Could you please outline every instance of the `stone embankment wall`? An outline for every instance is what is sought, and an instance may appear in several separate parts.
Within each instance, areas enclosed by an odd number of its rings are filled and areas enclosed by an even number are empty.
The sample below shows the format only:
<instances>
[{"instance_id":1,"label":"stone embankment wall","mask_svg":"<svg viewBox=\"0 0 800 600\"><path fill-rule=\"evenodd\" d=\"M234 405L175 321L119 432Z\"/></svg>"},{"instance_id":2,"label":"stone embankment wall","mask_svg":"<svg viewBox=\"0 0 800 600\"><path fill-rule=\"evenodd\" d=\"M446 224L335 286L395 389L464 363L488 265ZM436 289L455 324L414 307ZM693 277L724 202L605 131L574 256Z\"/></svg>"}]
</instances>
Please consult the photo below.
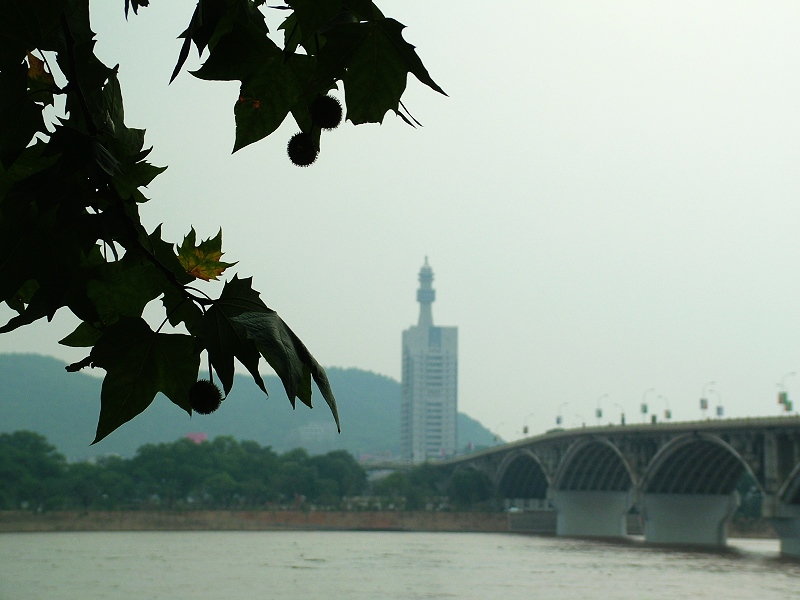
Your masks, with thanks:
<instances>
[{"instance_id":1,"label":"stone embankment wall","mask_svg":"<svg viewBox=\"0 0 800 600\"><path fill-rule=\"evenodd\" d=\"M505 532L555 535L556 515L554 511L533 511L501 513L420 511L416 512L390 511L134 511L61 511L38 513L27 511L0 511L0 533L19 532L82 531L144 531L163 530L167 531L254 530L339 530L485 532ZM775 533L764 520L751 523L728 523L728 537L775 538ZM627 532L631 535L642 535L642 528L638 515L629 515Z\"/></svg>"},{"instance_id":2,"label":"stone embankment wall","mask_svg":"<svg viewBox=\"0 0 800 600\"><path fill-rule=\"evenodd\" d=\"M76 531L223 530L339 530L509 532L509 515L502 513L444 512L422 511L418 512L366 511L362 512L316 511L93 511L86 512L64 511L36 513L24 511L0 511L0 532Z\"/></svg>"}]
</instances>

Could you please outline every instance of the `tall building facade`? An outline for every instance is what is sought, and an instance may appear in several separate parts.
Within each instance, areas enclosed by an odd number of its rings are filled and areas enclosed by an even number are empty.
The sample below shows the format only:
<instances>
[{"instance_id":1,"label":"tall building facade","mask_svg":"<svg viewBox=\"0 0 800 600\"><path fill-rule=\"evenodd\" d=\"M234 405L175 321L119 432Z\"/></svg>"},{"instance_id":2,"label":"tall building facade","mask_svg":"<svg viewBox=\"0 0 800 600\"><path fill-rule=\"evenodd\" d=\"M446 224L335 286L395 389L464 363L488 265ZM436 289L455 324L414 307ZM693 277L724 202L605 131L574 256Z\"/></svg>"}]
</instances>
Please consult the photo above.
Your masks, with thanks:
<instances>
[{"instance_id":1,"label":"tall building facade","mask_svg":"<svg viewBox=\"0 0 800 600\"><path fill-rule=\"evenodd\" d=\"M435 291L432 286L433 272L426 259L419 273L419 287L417 294L420 310L418 324L402 332L401 450L403 459L416 463L454 455L456 451L457 381L457 327L438 327L433 324L432 305L435 299Z\"/></svg>"}]
</instances>

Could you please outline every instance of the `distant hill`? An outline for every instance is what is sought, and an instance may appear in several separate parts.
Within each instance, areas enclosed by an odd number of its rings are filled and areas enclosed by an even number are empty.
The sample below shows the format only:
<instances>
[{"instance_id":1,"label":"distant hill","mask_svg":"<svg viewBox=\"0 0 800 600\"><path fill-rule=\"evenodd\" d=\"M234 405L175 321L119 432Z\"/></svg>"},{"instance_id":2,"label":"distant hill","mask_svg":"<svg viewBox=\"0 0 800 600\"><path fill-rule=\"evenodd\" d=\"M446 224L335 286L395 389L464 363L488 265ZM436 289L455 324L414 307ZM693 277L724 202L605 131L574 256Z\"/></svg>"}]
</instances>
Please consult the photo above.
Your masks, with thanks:
<instances>
[{"instance_id":1,"label":"distant hill","mask_svg":"<svg viewBox=\"0 0 800 600\"><path fill-rule=\"evenodd\" d=\"M315 408L311 410L299 403L296 411L292 410L279 379L274 376L264 378L271 397L266 398L249 376L237 376L233 390L216 414L190 416L159 394L149 409L95 445L91 446L99 412L101 379L82 373L66 373L63 363L53 358L29 354L0 354L0 433L26 429L41 433L72 461L112 453L128 457L142 444L173 441L189 433L204 432L211 438L221 435L231 435L240 440L251 439L281 452L302 446L313 454L339 449L347 450L356 456L398 457L400 450L400 384L389 377L357 369L328 368L327 373L337 398L342 425L342 433L338 435L329 409L315 389ZM492 445L494 436L477 421L460 412L458 418L458 448L465 448L470 442L476 447Z\"/></svg>"}]
</instances>

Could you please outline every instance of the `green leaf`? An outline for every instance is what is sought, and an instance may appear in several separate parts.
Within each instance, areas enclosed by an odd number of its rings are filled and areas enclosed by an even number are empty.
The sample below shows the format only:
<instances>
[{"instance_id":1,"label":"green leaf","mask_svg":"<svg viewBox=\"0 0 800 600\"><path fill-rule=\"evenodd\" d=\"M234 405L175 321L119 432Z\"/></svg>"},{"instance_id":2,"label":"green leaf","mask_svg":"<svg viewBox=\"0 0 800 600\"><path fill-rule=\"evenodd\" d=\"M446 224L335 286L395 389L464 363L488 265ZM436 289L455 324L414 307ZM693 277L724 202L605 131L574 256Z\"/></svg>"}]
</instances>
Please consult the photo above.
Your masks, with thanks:
<instances>
[{"instance_id":1,"label":"green leaf","mask_svg":"<svg viewBox=\"0 0 800 600\"><path fill-rule=\"evenodd\" d=\"M30 303L34 294L40 287L37 281L33 279L30 279L21 286L16 295L6 300L8 306L19 313L21 313L25 310L25 306Z\"/></svg>"},{"instance_id":2,"label":"green leaf","mask_svg":"<svg viewBox=\"0 0 800 600\"><path fill-rule=\"evenodd\" d=\"M222 230L213 238L202 241L199 245L195 246L196 236L195 230L192 228L190 232L185 238L178 250L178 258L185 271L194 277L205 281L216 280L227 268L237 263L226 263L219 260L223 254L221 250L222 242Z\"/></svg>"},{"instance_id":3,"label":"green leaf","mask_svg":"<svg viewBox=\"0 0 800 600\"><path fill-rule=\"evenodd\" d=\"M94 136L95 129L100 129L106 120L105 102L102 89L109 78L114 74L114 70L105 65L94 53L95 42L92 38L94 33L74 15L70 20L72 32L77 41L72 48L73 61L69 60L69 53L60 48L57 57L57 63L62 72L70 77L69 88L72 92L66 96L70 124ZM85 104L79 99L79 94L75 93L76 86L80 87ZM90 112L87 116L85 108ZM79 22L73 27L73 22ZM86 16L88 19L88 6ZM62 39L61 44L66 45ZM85 31L81 31L85 25Z\"/></svg>"},{"instance_id":4,"label":"green leaf","mask_svg":"<svg viewBox=\"0 0 800 600\"><path fill-rule=\"evenodd\" d=\"M82 320L92 320L92 309L81 297L81 289L85 282L85 271L89 266L88 260L94 249L93 245L88 254L80 247L85 234L79 214L71 210L66 201L58 202L65 191L47 186L40 188L36 185L28 187L17 185L6 197L0 222L0 272L4 273L0 281L0 300L13 299L28 280L35 279L39 286L22 314L10 320L0 331L6 332L45 316L51 318L60 307L69 305ZM50 208L26 206L17 193L24 195L22 189L33 195L48 194L40 199L40 204L56 203ZM6 207L11 208L18 203L19 212L12 218Z\"/></svg>"},{"instance_id":5,"label":"green leaf","mask_svg":"<svg viewBox=\"0 0 800 600\"><path fill-rule=\"evenodd\" d=\"M120 197L126 200L132 197L134 193L138 188L147 186L156 176L165 171L167 167L157 167L145 161L141 161L131 165L121 165L120 172L114 175L112 182Z\"/></svg>"},{"instance_id":6,"label":"green leaf","mask_svg":"<svg viewBox=\"0 0 800 600\"><path fill-rule=\"evenodd\" d=\"M297 19L294 13L290 13L278 28L280 30L284 30L284 53L291 54L295 52L298 46L302 43L303 39L302 33L299 27Z\"/></svg>"},{"instance_id":7,"label":"green leaf","mask_svg":"<svg viewBox=\"0 0 800 600\"><path fill-rule=\"evenodd\" d=\"M138 9L141 7L149 7L149 0L125 0L125 16L127 20L129 12L129 9L132 4L134 14L138 15Z\"/></svg>"},{"instance_id":8,"label":"green leaf","mask_svg":"<svg viewBox=\"0 0 800 600\"><path fill-rule=\"evenodd\" d=\"M53 310L51 313L52 297L46 289L38 288L34 294L29 304L23 308L17 316L11 318L4 326L0 327L0 334L4 333L8 333L44 317L52 317Z\"/></svg>"},{"instance_id":9,"label":"green leaf","mask_svg":"<svg viewBox=\"0 0 800 600\"><path fill-rule=\"evenodd\" d=\"M183 267L177 255L174 250L174 246L164 241L161 237L161 224L154 231L154 232L142 241L146 248L153 253L157 260L170 271L175 275L177 281L181 284L185 285L194 280L194 277L188 274Z\"/></svg>"},{"instance_id":10,"label":"green leaf","mask_svg":"<svg viewBox=\"0 0 800 600\"><path fill-rule=\"evenodd\" d=\"M198 328L203 317L203 313L199 307L182 293L176 286L166 286L162 302L165 308L169 322L172 326L177 327L180 323L184 323L189 332L195 335Z\"/></svg>"},{"instance_id":11,"label":"green leaf","mask_svg":"<svg viewBox=\"0 0 800 600\"><path fill-rule=\"evenodd\" d=\"M423 83L440 93L446 94L432 79L416 53L413 46L402 38L402 30L405 26L393 19L383 18L374 21L342 25L325 34L326 42L320 50L318 67L314 82L323 81L330 77L344 81L347 116L354 124L369 123L380 123L388 110L398 111L400 99L406 87L407 76L410 71Z\"/></svg>"},{"instance_id":12,"label":"green leaf","mask_svg":"<svg viewBox=\"0 0 800 600\"><path fill-rule=\"evenodd\" d=\"M66 121L64 125L57 123L43 152L43 156L59 158L58 166L62 177L68 178L71 174L90 169L97 165L98 154L97 149L99 141Z\"/></svg>"},{"instance_id":13,"label":"green leaf","mask_svg":"<svg viewBox=\"0 0 800 600\"><path fill-rule=\"evenodd\" d=\"M157 167L143 160L149 154L151 149L143 151L145 130L129 128L124 124L124 111L122 95L116 68L108 71L108 80L102 90L102 107L100 111L101 119L95 124L101 127L103 144L96 142L94 146L94 155L99 166L111 177L111 181L119 196L125 200L141 201L143 195L137 193L139 188L149 185L155 177L164 171L167 167Z\"/></svg>"},{"instance_id":14,"label":"green leaf","mask_svg":"<svg viewBox=\"0 0 800 600\"><path fill-rule=\"evenodd\" d=\"M222 37L200 69L191 73L196 77L205 80L212 80L229 81L236 80L243 81L252 77L256 73L265 68L265 63L276 60L281 61L284 57L279 47L265 34L257 30L243 26L235 25L232 32Z\"/></svg>"},{"instance_id":15,"label":"green leaf","mask_svg":"<svg viewBox=\"0 0 800 600\"><path fill-rule=\"evenodd\" d=\"M127 152L120 152L125 158L137 155L143 149L145 130L129 128L125 125L123 99L118 78L118 71L116 67L111 72L102 92L103 98L103 107L105 114L104 124L120 144L114 150L121 150L125 148Z\"/></svg>"},{"instance_id":16,"label":"green leaf","mask_svg":"<svg viewBox=\"0 0 800 600\"><path fill-rule=\"evenodd\" d=\"M0 68L4 68L10 64L18 64L24 56L26 51L41 47L45 41L59 28L59 20L61 15L67 8L68 0L38 0L34 1L20 0L3 0L0 4L0 36L2 51L0 55L4 60L0 64Z\"/></svg>"},{"instance_id":17,"label":"green leaf","mask_svg":"<svg viewBox=\"0 0 800 600\"><path fill-rule=\"evenodd\" d=\"M188 28L181 35L185 40L171 78L170 83L176 78L188 57L191 42L194 42L200 55L208 45L213 52L221 41L228 38L235 44L240 41L251 41L255 38L266 38L268 31L263 15L258 9L258 3L238 0L200 0ZM236 29L236 35L230 35Z\"/></svg>"},{"instance_id":18,"label":"green leaf","mask_svg":"<svg viewBox=\"0 0 800 600\"><path fill-rule=\"evenodd\" d=\"M204 50L207 46L215 47L215 42L222 36L230 32L232 26L230 18L225 18L228 12L229 4L226 0L199 0L196 13L198 18L196 25L193 29L191 38L195 43L199 54L202 54Z\"/></svg>"},{"instance_id":19,"label":"green leaf","mask_svg":"<svg viewBox=\"0 0 800 600\"><path fill-rule=\"evenodd\" d=\"M121 166L120 162L103 144L96 140L92 139L91 145L93 158L97 165L108 175L112 177L112 182L117 187L116 182L117 178L122 176Z\"/></svg>"},{"instance_id":20,"label":"green leaf","mask_svg":"<svg viewBox=\"0 0 800 600\"><path fill-rule=\"evenodd\" d=\"M236 22L231 32L221 38L202 67L193 73L197 78L208 80L242 80L239 97L234 107L236 126L236 136L234 152L269 135L277 129L307 89L309 80L314 71L314 59L308 56L283 53L277 45L260 28Z\"/></svg>"},{"instance_id":21,"label":"green leaf","mask_svg":"<svg viewBox=\"0 0 800 600\"><path fill-rule=\"evenodd\" d=\"M58 342L60 344L71 347L93 347L102 335L102 330L87 322L81 322L73 332Z\"/></svg>"},{"instance_id":22,"label":"green leaf","mask_svg":"<svg viewBox=\"0 0 800 600\"><path fill-rule=\"evenodd\" d=\"M234 152L271 134L278 128L304 93L308 79L313 69L313 58L293 54L287 61L282 58L274 59L266 63L257 75L243 83L240 92L240 96L234 107L236 127L236 137L234 147Z\"/></svg>"},{"instance_id":23,"label":"green leaf","mask_svg":"<svg viewBox=\"0 0 800 600\"><path fill-rule=\"evenodd\" d=\"M235 275L232 280L226 283L220 296L207 310L198 329L197 333L208 352L211 365L218 374L226 394L232 389L234 374L234 358L238 359L248 370L256 383L266 395L267 391L258 369L260 354L254 342L249 339L243 326L235 321L236 317L247 311L270 311L251 287L252 278L240 279Z\"/></svg>"},{"instance_id":24,"label":"green leaf","mask_svg":"<svg viewBox=\"0 0 800 600\"><path fill-rule=\"evenodd\" d=\"M93 256L82 256L78 247L70 247L72 240L68 240L61 230L50 233L50 238L30 249L29 263L23 263L22 277L29 272L35 280L35 286L29 280L16 292L23 295L21 299L24 305L19 315L11 319L0 329L0 333L6 333L45 317L50 321L60 308L68 306L76 316L83 320L95 320L97 315L93 305L85 297L86 275L92 267ZM32 291L29 301L24 297Z\"/></svg>"},{"instance_id":25,"label":"green leaf","mask_svg":"<svg viewBox=\"0 0 800 600\"><path fill-rule=\"evenodd\" d=\"M78 43L87 42L91 42L95 37L95 33L92 31L90 23L90 10L89 3L84 0L66 0L67 6L64 11L69 29L73 37ZM66 41L63 29L63 23L59 23L58 27L54 28L51 35L44 40L43 45L38 49L55 51L60 53L66 50ZM79 71L81 67L79 64Z\"/></svg>"},{"instance_id":26,"label":"green leaf","mask_svg":"<svg viewBox=\"0 0 800 600\"><path fill-rule=\"evenodd\" d=\"M4 68L0 73L0 162L5 168L9 168L30 142L38 131L46 131L42 114L43 107L34 102L28 95L28 69L24 61L13 67Z\"/></svg>"},{"instance_id":27,"label":"green leaf","mask_svg":"<svg viewBox=\"0 0 800 600\"><path fill-rule=\"evenodd\" d=\"M191 414L188 392L189 388L197 379L200 361L199 347L190 335L154 333L142 318L131 319L123 317L115 324L106 328L92 350L90 356L93 364L106 370L101 392L101 411L94 443L101 440L120 426L144 411L152 402L158 392L165 394L172 402Z\"/></svg>"},{"instance_id":28,"label":"green leaf","mask_svg":"<svg viewBox=\"0 0 800 600\"><path fill-rule=\"evenodd\" d=\"M324 26L335 19L342 11L342 4L341 0L287 0L287 4L293 9L297 25L302 34L302 40L304 41L320 31Z\"/></svg>"},{"instance_id":29,"label":"green leaf","mask_svg":"<svg viewBox=\"0 0 800 600\"><path fill-rule=\"evenodd\" d=\"M269 38L264 37L233 41L235 34L229 34L219 42L206 62L194 75L201 79L216 80L242 80L239 97L234 107L236 126L236 136L234 152L269 135L277 129L305 91L314 68L314 59L307 56L295 55L285 56Z\"/></svg>"},{"instance_id":30,"label":"green leaf","mask_svg":"<svg viewBox=\"0 0 800 600\"><path fill-rule=\"evenodd\" d=\"M308 406L312 407L311 394L311 379L313 378L333 414L338 430L341 431L337 407L326 373L310 353L302 342L273 310L244 312L233 320L243 325L248 335L256 344L259 350L281 379L287 394L294 408L296 397Z\"/></svg>"},{"instance_id":31,"label":"green leaf","mask_svg":"<svg viewBox=\"0 0 800 600\"><path fill-rule=\"evenodd\" d=\"M10 169L4 169L0 163L0 203L13 185L13 184L24 179L29 177L53 164L58 159L55 157L44 157L43 152L47 145L42 141L38 141L37 143L24 149L14 162Z\"/></svg>"},{"instance_id":32,"label":"green leaf","mask_svg":"<svg viewBox=\"0 0 800 600\"><path fill-rule=\"evenodd\" d=\"M102 265L95 276L87 282L86 293L95 306L101 322L105 325L109 325L117 321L120 316L137 317L141 315L145 306L151 301L160 296L164 288L164 276L152 263L140 255L129 253L119 261Z\"/></svg>"},{"instance_id":33,"label":"green leaf","mask_svg":"<svg viewBox=\"0 0 800 600\"><path fill-rule=\"evenodd\" d=\"M278 28L284 31L284 39L285 53L289 54L294 52L299 44L303 46L309 54L315 53L319 44L315 38L317 34L323 34L338 25L382 18L382 14L371 0L347 0L343 2L339 0L291 0L289 3L293 11Z\"/></svg>"},{"instance_id":34,"label":"green leaf","mask_svg":"<svg viewBox=\"0 0 800 600\"><path fill-rule=\"evenodd\" d=\"M371 0L344 0L342 4L359 18L359 20L371 20L380 19L384 17L383 13L379 9Z\"/></svg>"}]
</instances>

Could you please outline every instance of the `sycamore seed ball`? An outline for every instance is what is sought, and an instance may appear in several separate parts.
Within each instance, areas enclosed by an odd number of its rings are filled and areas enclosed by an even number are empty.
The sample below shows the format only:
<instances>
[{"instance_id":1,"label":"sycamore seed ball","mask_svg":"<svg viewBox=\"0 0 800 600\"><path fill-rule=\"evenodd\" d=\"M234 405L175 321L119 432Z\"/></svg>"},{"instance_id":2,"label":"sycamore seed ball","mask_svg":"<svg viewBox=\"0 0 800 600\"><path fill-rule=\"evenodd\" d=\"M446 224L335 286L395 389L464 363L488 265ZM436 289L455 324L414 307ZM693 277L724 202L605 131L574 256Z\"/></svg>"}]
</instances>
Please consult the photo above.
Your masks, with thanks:
<instances>
[{"instance_id":1,"label":"sycamore seed ball","mask_svg":"<svg viewBox=\"0 0 800 600\"><path fill-rule=\"evenodd\" d=\"M326 95L324 96L318 96L311 104L309 108L312 120L316 125L323 129L331 130L336 128L341 122L343 114L342 107L338 99L331 96Z\"/></svg>"},{"instance_id":2,"label":"sycamore seed ball","mask_svg":"<svg viewBox=\"0 0 800 600\"><path fill-rule=\"evenodd\" d=\"M222 393L219 387L209 380L202 379L192 384L189 390L189 400L193 411L205 415L210 414L218 409L223 399Z\"/></svg>"},{"instance_id":3,"label":"sycamore seed ball","mask_svg":"<svg viewBox=\"0 0 800 600\"><path fill-rule=\"evenodd\" d=\"M290 160L297 166L306 167L314 163L318 155L319 150L314 140L310 134L303 132L299 132L292 137L288 144L287 149Z\"/></svg>"}]
</instances>

